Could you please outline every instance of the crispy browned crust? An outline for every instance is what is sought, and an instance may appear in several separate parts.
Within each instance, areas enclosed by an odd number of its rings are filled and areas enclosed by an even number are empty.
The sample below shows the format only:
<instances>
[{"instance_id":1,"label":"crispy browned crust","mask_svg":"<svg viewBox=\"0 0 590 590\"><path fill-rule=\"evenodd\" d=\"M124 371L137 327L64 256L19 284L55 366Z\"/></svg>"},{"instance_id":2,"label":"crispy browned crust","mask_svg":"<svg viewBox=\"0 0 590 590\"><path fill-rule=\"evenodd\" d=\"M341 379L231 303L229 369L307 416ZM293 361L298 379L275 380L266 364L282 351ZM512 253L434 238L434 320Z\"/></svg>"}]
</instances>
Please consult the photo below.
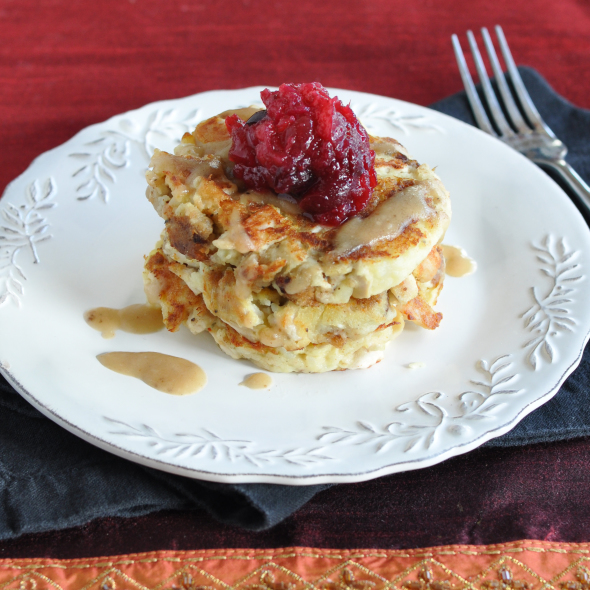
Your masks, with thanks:
<instances>
[{"instance_id":1,"label":"crispy browned crust","mask_svg":"<svg viewBox=\"0 0 590 590\"><path fill-rule=\"evenodd\" d=\"M398 152L392 160L377 160L375 163L375 167L390 167L396 169L400 169L406 166L409 161L408 157L403 154Z\"/></svg>"},{"instance_id":2,"label":"crispy browned crust","mask_svg":"<svg viewBox=\"0 0 590 590\"><path fill-rule=\"evenodd\" d=\"M401 255L409 249L418 245L425 235L419 228L409 225L394 241L374 245L364 246L348 254L345 258L347 260L354 260L377 259L381 257L396 258Z\"/></svg>"},{"instance_id":3,"label":"crispy browned crust","mask_svg":"<svg viewBox=\"0 0 590 590\"><path fill-rule=\"evenodd\" d=\"M236 209L239 209L239 216L242 227L254 245L257 250L267 244L283 239L290 234L291 226L290 220L284 216L272 206L258 203L248 203L247 205L237 204L233 201L227 200L221 204L222 208L219 214L219 221L228 229L231 225L230 219Z\"/></svg>"},{"instance_id":4,"label":"crispy browned crust","mask_svg":"<svg viewBox=\"0 0 590 590\"><path fill-rule=\"evenodd\" d=\"M145 268L155 276L159 282L160 294L160 299L165 305L165 312L163 315L164 322L168 330L172 332L177 331L182 324L186 322L193 308L205 308L202 296L194 294L186 284L177 276L169 270L170 263L166 258L161 251L156 251L153 255L148 258L146 262Z\"/></svg>"},{"instance_id":5,"label":"crispy browned crust","mask_svg":"<svg viewBox=\"0 0 590 590\"><path fill-rule=\"evenodd\" d=\"M202 143L211 143L218 142L230 139L230 137L225 124L225 120L217 116L214 116L198 124L193 134L194 139Z\"/></svg>"},{"instance_id":6,"label":"crispy browned crust","mask_svg":"<svg viewBox=\"0 0 590 590\"><path fill-rule=\"evenodd\" d=\"M259 342L252 342L240 334L228 324L224 324L224 338L229 344L237 349L249 348L258 351L264 351L265 354L277 354L277 350L271 347L265 345ZM208 332L212 332L212 328L208 328Z\"/></svg>"},{"instance_id":7,"label":"crispy browned crust","mask_svg":"<svg viewBox=\"0 0 590 590\"><path fill-rule=\"evenodd\" d=\"M444 260L442 252L442 247L435 245L432 249L429 254L418 267L414 270L413 274L418 282L428 282L434 279L440 272L441 267L444 265Z\"/></svg>"},{"instance_id":8,"label":"crispy browned crust","mask_svg":"<svg viewBox=\"0 0 590 590\"><path fill-rule=\"evenodd\" d=\"M434 311L431 306L419 297L416 297L404 305L399 308L406 319L414 322L427 329L432 330L438 327L442 318L442 313Z\"/></svg>"},{"instance_id":9,"label":"crispy browned crust","mask_svg":"<svg viewBox=\"0 0 590 590\"><path fill-rule=\"evenodd\" d=\"M256 107L248 107L244 108L228 110L221 113L199 123L196 128L193 134L194 140L204 144L222 142L230 139L229 133L225 124L225 120L229 115L236 114L244 120L248 120L254 113L260 109Z\"/></svg>"}]
</instances>

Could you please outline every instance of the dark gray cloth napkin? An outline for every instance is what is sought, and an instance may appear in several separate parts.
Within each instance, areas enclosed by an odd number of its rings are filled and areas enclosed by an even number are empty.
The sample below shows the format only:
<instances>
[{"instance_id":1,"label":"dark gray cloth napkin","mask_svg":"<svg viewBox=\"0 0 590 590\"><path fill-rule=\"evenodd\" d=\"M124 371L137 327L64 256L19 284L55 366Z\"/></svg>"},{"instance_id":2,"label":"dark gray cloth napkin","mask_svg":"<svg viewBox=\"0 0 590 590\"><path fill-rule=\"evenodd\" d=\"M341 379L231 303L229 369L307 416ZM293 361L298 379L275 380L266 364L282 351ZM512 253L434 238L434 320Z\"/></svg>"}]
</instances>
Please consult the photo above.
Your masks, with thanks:
<instances>
[{"instance_id":1,"label":"dark gray cloth napkin","mask_svg":"<svg viewBox=\"0 0 590 590\"><path fill-rule=\"evenodd\" d=\"M193 480L143 467L119 458L84 442L55 424L33 408L0 376L0 539L8 539L27 533L67 528L84 524L95 518L111 516L136 516L164 509L204 508L221 521L253 530L270 528L291 514L328 485L297 487L263 484L218 484ZM579 367L553 399L527 417L512 431L489 442L488 446L513 446L590 435L590 353L586 352ZM556 94L534 70L521 68L523 79L540 112L555 132L570 148L569 161L586 180L590 182L590 112L575 108ZM463 92L434 104L432 108L468 122L474 122Z\"/></svg>"},{"instance_id":2,"label":"dark gray cloth napkin","mask_svg":"<svg viewBox=\"0 0 590 590\"><path fill-rule=\"evenodd\" d=\"M511 431L505 435L491 440L485 446L501 447L516 446L541 442L549 442L590 435L590 350L588 346L581 362L574 374L566 381L556 396L549 402L525 418ZM520 74L534 103L545 122L568 148L567 160L589 185L590 183L590 111L576 107L557 94L540 74L531 68L518 67ZM431 108L476 126L465 92L461 92L429 106ZM583 206L573 200L588 223L590 226L590 215ZM552 174L552 176L572 198L571 190L560 178Z\"/></svg>"}]
</instances>

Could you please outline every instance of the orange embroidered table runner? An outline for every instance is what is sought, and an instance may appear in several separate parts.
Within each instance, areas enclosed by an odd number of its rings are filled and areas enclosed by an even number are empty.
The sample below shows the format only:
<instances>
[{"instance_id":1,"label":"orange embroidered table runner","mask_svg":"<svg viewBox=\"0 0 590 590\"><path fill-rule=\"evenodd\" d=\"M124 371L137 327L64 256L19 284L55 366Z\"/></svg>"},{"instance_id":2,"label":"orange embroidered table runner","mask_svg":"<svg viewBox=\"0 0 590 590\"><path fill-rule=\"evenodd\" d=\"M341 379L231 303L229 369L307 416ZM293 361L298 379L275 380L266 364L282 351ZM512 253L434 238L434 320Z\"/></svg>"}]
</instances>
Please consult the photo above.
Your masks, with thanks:
<instances>
[{"instance_id":1,"label":"orange embroidered table runner","mask_svg":"<svg viewBox=\"0 0 590 590\"><path fill-rule=\"evenodd\" d=\"M381 590L395 589L406 590L547 590L554 588L561 590L588 590L590 586L590 543L578 544L520 541L511 543L483 546L457 545L424 549L402 550L340 550L297 548L287 548L268 550L245 549L186 551L166 551L97 558L66 560L44 559L0 559L0 589L42 590L46 588L76 590L166 589L189 590Z\"/></svg>"}]
</instances>

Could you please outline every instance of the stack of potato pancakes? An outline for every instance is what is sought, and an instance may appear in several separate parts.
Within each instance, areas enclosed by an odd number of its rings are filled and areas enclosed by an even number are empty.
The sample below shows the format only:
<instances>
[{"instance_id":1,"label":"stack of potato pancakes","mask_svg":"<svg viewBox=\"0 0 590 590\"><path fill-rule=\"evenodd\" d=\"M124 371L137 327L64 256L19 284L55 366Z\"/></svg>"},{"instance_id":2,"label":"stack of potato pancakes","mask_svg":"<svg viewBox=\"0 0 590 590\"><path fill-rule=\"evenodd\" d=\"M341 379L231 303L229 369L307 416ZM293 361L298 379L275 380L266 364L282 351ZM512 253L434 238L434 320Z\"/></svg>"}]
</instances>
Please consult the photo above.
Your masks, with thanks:
<instances>
[{"instance_id":1,"label":"stack of potato pancakes","mask_svg":"<svg viewBox=\"0 0 590 590\"><path fill-rule=\"evenodd\" d=\"M173 155L156 150L147 173L147 197L166 224L160 240L145 260L144 283L149 303L160 306L167 329L175 332L184 323L193 334L208 330L222 350L235 359L248 359L264 369L277 372L316 372L369 367L383 358L385 345L401 332L406 319L434 330L443 316L432 308L443 285L444 263L440 245L451 218L449 194L430 167L416 163L395 139L370 137L378 183L361 213L337 227L319 225L299 208L297 200L287 195L249 190L231 174L233 165L228 156L232 141L224 120L233 113L245 121L258 110L252 108L226 112L200 123L192 134L186 133Z\"/></svg>"}]
</instances>

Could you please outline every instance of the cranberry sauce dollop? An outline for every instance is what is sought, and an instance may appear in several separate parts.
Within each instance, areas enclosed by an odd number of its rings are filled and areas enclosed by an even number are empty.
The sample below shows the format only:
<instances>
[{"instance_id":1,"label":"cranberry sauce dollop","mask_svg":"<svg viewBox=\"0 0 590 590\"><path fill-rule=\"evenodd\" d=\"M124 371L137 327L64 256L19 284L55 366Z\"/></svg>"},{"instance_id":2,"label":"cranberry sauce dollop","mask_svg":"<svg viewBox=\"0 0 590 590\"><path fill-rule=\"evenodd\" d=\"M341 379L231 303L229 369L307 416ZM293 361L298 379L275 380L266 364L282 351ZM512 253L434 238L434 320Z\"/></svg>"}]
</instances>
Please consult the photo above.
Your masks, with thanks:
<instances>
[{"instance_id":1,"label":"cranberry sauce dollop","mask_svg":"<svg viewBox=\"0 0 590 590\"><path fill-rule=\"evenodd\" d=\"M340 224L363 209L377 183L374 166L375 154L370 148L368 135L349 106L345 106L337 97L331 98L320 83L282 84L277 92L265 89L260 95L267 111L255 114L247 123L234 114L226 119L226 125L233 141L229 156L234 165L234 176L243 180L247 187L260 191L270 189L280 194L289 194L297 199L302 210L318 223L333 226Z\"/></svg>"}]
</instances>

